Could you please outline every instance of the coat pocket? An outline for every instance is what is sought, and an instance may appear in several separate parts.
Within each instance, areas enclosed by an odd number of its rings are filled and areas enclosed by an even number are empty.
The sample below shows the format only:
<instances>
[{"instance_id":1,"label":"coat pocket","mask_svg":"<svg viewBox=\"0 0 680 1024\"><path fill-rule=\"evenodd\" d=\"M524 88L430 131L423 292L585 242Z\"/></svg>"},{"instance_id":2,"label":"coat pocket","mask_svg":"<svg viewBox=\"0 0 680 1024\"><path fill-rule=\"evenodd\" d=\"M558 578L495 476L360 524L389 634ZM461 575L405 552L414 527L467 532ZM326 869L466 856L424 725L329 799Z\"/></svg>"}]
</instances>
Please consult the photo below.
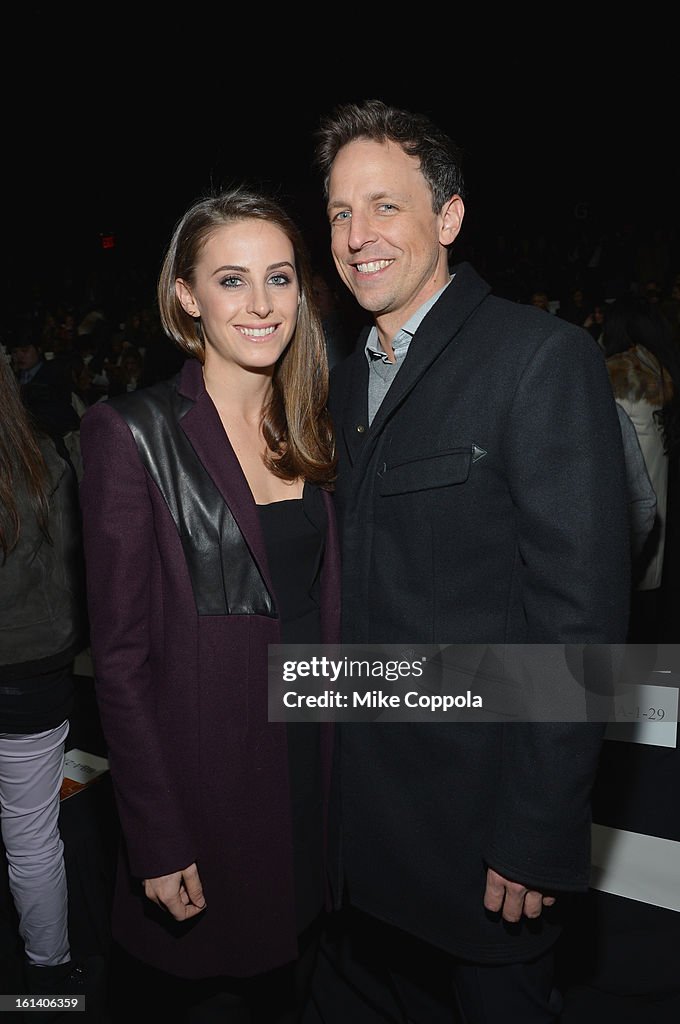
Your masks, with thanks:
<instances>
[{"instance_id":1,"label":"coat pocket","mask_svg":"<svg viewBox=\"0 0 680 1024\"><path fill-rule=\"evenodd\" d=\"M473 451L471 447L453 449L421 457L415 457L398 464L384 464L377 474L380 478L378 487L379 493L384 496L413 492L464 483L468 478L471 464L473 460Z\"/></svg>"}]
</instances>

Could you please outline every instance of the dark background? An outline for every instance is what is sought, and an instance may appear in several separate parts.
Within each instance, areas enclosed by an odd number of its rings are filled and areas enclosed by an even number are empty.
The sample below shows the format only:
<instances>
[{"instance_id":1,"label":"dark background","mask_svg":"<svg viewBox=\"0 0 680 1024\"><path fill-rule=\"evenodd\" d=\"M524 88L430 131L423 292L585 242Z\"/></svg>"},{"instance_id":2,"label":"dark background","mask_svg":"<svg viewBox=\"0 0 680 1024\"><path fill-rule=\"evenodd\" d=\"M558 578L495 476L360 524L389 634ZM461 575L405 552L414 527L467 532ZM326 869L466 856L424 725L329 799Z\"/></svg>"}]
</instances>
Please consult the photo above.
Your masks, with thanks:
<instances>
[{"instance_id":1,"label":"dark background","mask_svg":"<svg viewBox=\"0 0 680 1024\"><path fill-rule=\"evenodd\" d=\"M153 295L159 264L174 224L191 201L208 190L242 182L272 189L298 219L319 263L328 259L328 236L319 181L311 166L314 132L321 114L343 101L375 97L430 114L462 146L467 184L466 218L456 254L479 263L502 235L521 249L522 240L543 236L565 248L585 230L590 236L622 230L639 237L658 228L675 233L679 221L678 94L672 31L657 23L594 31L587 19L566 29L496 24L492 41L478 42L463 25L430 23L419 40L417 27L401 25L396 43L383 28L345 24L342 12L328 10L329 27L321 31L314 19L288 7L240 10L240 25L229 8L158 8L145 29L141 8L87 9L68 22L63 10L30 5L8 16L2 77L5 197L3 279L11 307L29 307L33 298L80 291L102 278L137 296Z\"/></svg>"}]
</instances>

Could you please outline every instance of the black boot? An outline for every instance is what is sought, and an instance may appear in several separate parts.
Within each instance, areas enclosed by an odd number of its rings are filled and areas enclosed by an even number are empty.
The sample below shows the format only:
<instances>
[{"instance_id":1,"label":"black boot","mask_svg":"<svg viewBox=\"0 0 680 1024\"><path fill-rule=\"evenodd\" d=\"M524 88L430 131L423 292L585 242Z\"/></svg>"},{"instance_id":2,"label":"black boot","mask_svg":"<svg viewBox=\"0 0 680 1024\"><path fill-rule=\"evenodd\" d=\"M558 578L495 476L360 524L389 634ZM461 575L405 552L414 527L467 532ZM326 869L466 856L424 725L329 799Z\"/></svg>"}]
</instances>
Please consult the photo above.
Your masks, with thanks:
<instances>
[{"instance_id":1,"label":"black boot","mask_svg":"<svg viewBox=\"0 0 680 1024\"><path fill-rule=\"evenodd\" d=\"M36 995L61 993L61 986L65 981L74 966L73 962L71 960L55 966L36 966L29 963L26 968L27 990L30 994Z\"/></svg>"},{"instance_id":2,"label":"black boot","mask_svg":"<svg viewBox=\"0 0 680 1024\"><path fill-rule=\"evenodd\" d=\"M38 999L52 996L57 998L78 996L85 998L85 1013L79 1017L79 1021L99 1021L104 1001L105 980L104 973L104 957L93 956L81 961L69 961L60 965L49 967L40 967L29 964L26 969L28 998ZM31 1012L27 1018L34 1024L45 1024L56 1021L67 1021L62 1007L54 1006Z\"/></svg>"}]
</instances>

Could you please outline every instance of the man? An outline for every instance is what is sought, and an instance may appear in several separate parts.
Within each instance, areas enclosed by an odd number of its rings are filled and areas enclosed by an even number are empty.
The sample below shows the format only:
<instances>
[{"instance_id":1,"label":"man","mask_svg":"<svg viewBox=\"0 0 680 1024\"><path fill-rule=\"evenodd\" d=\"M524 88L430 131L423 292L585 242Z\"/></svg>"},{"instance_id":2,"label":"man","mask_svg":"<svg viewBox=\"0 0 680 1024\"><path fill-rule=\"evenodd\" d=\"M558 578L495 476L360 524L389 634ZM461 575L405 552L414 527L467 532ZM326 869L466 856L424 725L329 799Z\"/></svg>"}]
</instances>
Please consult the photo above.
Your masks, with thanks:
<instances>
[{"instance_id":1,"label":"man","mask_svg":"<svg viewBox=\"0 0 680 1024\"><path fill-rule=\"evenodd\" d=\"M343 533L343 642L355 644L620 644L625 641L629 590L629 547L624 464L618 418L601 352L585 331L536 309L497 298L469 264L453 265L449 254L464 221L463 183L457 147L428 119L372 101L346 105L321 121L316 156L324 181L333 258L341 279L372 318L351 355L333 370L330 401L339 454L337 501ZM365 986L364 1008L353 1019L435 1020L435 1014L409 1001L417 994L431 998L444 973L454 985L457 1010L467 1022L549 1022L559 1013L553 986L553 951L567 894L587 890L589 877L590 796L605 726L574 723L376 723L339 725L340 889L351 923L375 929L353 964L337 959L336 971L350 971L350 991ZM404 1017L390 1017L369 982L379 952ZM342 1000L321 996L319 1014L330 1022ZM436 963L438 980L422 981Z\"/></svg>"},{"instance_id":2,"label":"man","mask_svg":"<svg viewBox=\"0 0 680 1024\"><path fill-rule=\"evenodd\" d=\"M60 447L67 434L79 431L79 418L72 404L71 393L70 367L61 360L46 360L40 341L30 326L21 328L10 340L8 345L11 355L11 362L19 384L22 401L31 414L34 422L40 430L50 435Z\"/></svg>"}]
</instances>

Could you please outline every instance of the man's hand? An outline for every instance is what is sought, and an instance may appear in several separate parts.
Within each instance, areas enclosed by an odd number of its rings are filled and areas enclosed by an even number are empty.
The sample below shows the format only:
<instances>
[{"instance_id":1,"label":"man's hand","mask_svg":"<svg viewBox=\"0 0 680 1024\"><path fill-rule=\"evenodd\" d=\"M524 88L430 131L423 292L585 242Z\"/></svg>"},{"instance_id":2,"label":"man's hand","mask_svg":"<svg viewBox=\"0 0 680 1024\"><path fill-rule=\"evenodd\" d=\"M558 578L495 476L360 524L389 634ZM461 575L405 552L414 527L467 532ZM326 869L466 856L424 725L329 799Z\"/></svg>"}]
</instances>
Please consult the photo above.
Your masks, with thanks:
<instances>
[{"instance_id":1,"label":"man's hand","mask_svg":"<svg viewBox=\"0 0 680 1024\"><path fill-rule=\"evenodd\" d=\"M484 905L487 910L495 912L502 911L502 918L508 922L518 922L523 915L529 918L538 918L542 911L543 906L553 906L555 902L555 897L544 895L540 892L528 889L522 884L507 879L489 867L484 898Z\"/></svg>"},{"instance_id":2,"label":"man's hand","mask_svg":"<svg viewBox=\"0 0 680 1024\"><path fill-rule=\"evenodd\" d=\"M183 870L168 875L147 879L142 882L146 897L163 909L167 910L176 920L183 921L195 916L205 909L206 903L197 867L194 863Z\"/></svg>"}]
</instances>

